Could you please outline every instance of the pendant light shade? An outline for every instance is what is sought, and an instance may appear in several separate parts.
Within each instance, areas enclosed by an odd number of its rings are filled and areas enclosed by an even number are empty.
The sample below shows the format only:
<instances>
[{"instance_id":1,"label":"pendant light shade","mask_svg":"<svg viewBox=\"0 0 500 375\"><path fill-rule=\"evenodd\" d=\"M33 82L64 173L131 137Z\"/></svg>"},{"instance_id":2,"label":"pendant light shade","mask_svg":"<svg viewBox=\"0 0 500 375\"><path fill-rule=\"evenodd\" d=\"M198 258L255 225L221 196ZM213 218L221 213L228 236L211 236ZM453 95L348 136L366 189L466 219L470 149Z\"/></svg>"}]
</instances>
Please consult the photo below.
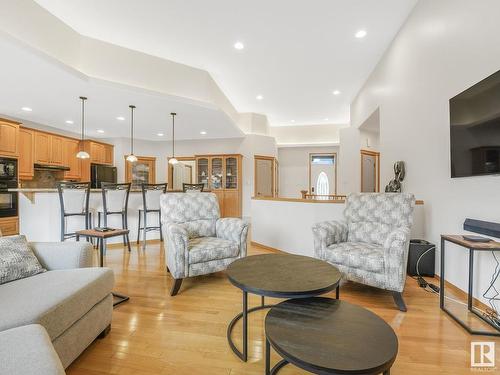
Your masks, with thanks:
<instances>
[{"instance_id":1,"label":"pendant light shade","mask_svg":"<svg viewBox=\"0 0 500 375\"><path fill-rule=\"evenodd\" d=\"M130 137L131 145L131 151L129 155L127 156L126 160L131 163L133 163L137 162L137 158L134 154L134 111L136 107L133 105L128 105L131 110L131 139Z\"/></svg>"},{"instance_id":2,"label":"pendant light shade","mask_svg":"<svg viewBox=\"0 0 500 375\"><path fill-rule=\"evenodd\" d=\"M80 150L77 154L76 157L80 159L89 159L90 155L85 151L84 150L84 143L85 137L84 139L85 129L85 102L87 98L82 96L80 97L81 103L81 135Z\"/></svg>"},{"instance_id":3,"label":"pendant light shade","mask_svg":"<svg viewBox=\"0 0 500 375\"><path fill-rule=\"evenodd\" d=\"M178 161L175 157L175 119L176 113L172 112L171 114L172 118L172 157L168 160L169 164L174 165L178 163Z\"/></svg>"}]
</instances>

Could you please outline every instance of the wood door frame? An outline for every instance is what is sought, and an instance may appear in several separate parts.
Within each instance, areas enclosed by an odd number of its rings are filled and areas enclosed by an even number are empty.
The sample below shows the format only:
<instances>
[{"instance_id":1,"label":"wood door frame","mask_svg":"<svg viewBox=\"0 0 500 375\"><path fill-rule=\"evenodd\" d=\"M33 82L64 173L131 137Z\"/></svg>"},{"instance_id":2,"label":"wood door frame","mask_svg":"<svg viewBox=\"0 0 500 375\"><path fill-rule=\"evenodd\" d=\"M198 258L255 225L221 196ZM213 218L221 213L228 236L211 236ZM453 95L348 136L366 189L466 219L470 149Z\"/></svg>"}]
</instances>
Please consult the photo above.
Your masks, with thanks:
<instances>
[{"instance_id":1,"label":"wood door frame","mask_svg":"<svg viewBox=\"0 0 500 375\"><path fill-rule=\"evenodd\" d=\"M375 171L375 182L376 192L380 192L380 152L373 151L361 149L360 152L361 180L360 189L361 192L363 189L363 157L364 155L369 156L374 156L376 160Z\"/></svg>"},{"instance_id":2,"label":"wood door frame","mask_svg":"<svg viewBox=\"0 0 500 375\"><path fill-rule=\"evenodd\" d=\"M311 187L311 169L312 155L334 155L334 171L335 177L334 190L334 194L332 195L337 195L337 174L338 170L337 169L338 159L337 152L321 152L315 153L313 152L308 154L308 172L309 176L308 181L308 190L309 194L314 194L310 191Z\"/></svg>"},{"instance_id":3,"label":"wood door frame","mask_svg":"<svg viewBox=\"0 0 500 375\"><path fill-rule=\"evenodd\" d=\"M167 178L168 188L169 190L173 190L173 167L169 162L170 158L172 157L167 157ZM177 157L175 158L179 161L193 161L195 166L195 173L196 171L196 157L194 156L185 156L183 157Z\"/></svg>"},{"instance_id":4,"label":"wood door frame","mask_svg":"<svg viewBox=\"0 0 500 375\"><path fill-rule=\"evenodd\" d=\"M153 162L153 167L152 174L150 170L148 183L156 183L156 157L142 156L137 156L136 154L137 160L137 162L143 161L146 162ZM126 160L127 156L128 155L124 155L125 163L125 181L128 182L132 182L131 167L131 163Z\"/></svg>"},{"instance_id":5,"label":"wood door frame","mask_svg":"<svg viewBox=\"0 0 500 375\"><path fill-rule=\"evenodd\" d=\"M272 165L271 174L272 172L271 185L272 197L276 196L275 195L275 174L276 162L276 158L272 156L258 155L254 155L254 192L253 196L258 196L256 195L257 189L257 160L268 160L272 162L271 167Z\"/></svg>"}]
</instances>

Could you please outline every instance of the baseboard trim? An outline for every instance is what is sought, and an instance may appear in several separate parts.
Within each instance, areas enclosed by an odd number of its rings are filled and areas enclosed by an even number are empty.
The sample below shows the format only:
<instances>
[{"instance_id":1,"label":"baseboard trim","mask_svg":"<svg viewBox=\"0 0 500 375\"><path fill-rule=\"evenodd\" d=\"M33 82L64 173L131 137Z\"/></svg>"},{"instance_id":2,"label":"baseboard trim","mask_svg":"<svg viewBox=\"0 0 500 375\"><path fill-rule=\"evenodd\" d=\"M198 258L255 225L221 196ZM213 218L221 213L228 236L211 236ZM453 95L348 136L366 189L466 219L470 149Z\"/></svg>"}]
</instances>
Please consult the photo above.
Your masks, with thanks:
<instances>
[{"instance_id":1,"label":"baseboard trim","mask_svg":"<svg viewBox=\"0 0 500 375\"><path fill-rule=\"evenodd\" d=\"M288 253L282 250L272 247L253 241L251 241L251 245L266 250L276 253L284 253L288 254Z\"/></svg>"}]
</instances>

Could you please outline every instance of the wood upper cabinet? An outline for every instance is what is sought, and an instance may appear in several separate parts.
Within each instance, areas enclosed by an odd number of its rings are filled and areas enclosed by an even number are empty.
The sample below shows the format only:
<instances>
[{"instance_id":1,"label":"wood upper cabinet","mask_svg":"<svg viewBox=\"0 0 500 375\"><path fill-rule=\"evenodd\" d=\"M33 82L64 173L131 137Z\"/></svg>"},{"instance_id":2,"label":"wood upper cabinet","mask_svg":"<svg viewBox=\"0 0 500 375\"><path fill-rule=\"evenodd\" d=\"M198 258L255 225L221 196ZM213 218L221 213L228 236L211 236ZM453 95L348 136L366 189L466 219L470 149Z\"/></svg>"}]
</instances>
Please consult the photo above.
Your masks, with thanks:
<instances>
[{"instance_id":1,"label":"wood upper cabinet","mask_svg":"<svg viewBox=\"0 0 500 375\"><path fill-rule=\"evenodd\" d=\"M19 128L19 157L18 162L19 174L19 178L25 180L34 178L34 139L35 133L33 130L24 128Z\"/></svg>"},{"instance_id":2,"label":"wood upper cabinet","mask_svg":"<svg viewBox=\"0 0 500 375\"><path fill-rule=\"evenodd\" d=\"M50 136L50 164L62 166L62 165L66 165L67 167L68 162L66 159L66 163L64 163L63 158L63 142L64 138L59 136L51 135Z\"/></svg>"},{"instance_id":3,"label":"wood upper cabinet","mask_svg":"<svg viewBox=\"0 0 500 375\"><path fill-rule=\"evenodd\" d=\"M106 164L113 165L114 161L114 147L111 145L104 145L104 163Z\"/></svg>"},{"instance_id":4,"label":"wood upper cabinet","mask_svg":"<svg viewBox=\"0 0 500 375\"><path fill-rule=\"evenodd\" d=\"M19 123L13 122L8 120L0 119L0 155L5 156L18 156L19 152Z\"/></svg>"},{"instance_id":5,"label":"wood upper cabinet","mask_svg":"<svg viewBox=\"0 0 500 375\"><path fill-rule=\"evenodd\" d=\"M34 163L45 164L50 164L50 158L51 154L50 149L50 135L47 133L39 132L35 131L34 142L34 155L35 153Z\"/></svg>"},{"instance_id":6,"label":"wood upper cabinet","mask_svg":"<svg viewBox=\"0 0 500 375\"><path fill-rule=\"evenodd\" d=\"M71 169L69 171L65 171L64 176L65 179L75 179L79 180L82 176L82 166L81 159L77 159L76 155L79 151L79 140L67 138L63 138L63 158L65 162L65 165Z\"/></svg>"}]
</instances>

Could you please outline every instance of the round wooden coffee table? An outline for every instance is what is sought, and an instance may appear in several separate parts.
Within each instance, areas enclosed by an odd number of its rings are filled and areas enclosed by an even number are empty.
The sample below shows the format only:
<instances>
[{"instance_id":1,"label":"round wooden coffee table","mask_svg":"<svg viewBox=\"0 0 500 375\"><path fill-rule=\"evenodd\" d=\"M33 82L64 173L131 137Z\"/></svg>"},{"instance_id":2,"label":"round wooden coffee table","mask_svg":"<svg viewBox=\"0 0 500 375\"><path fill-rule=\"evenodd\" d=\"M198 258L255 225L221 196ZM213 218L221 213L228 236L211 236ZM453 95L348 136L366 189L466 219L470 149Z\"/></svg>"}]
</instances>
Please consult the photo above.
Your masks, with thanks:
<instances>
[{"instance_id":1,"label":"round wooden coffee table","mask_svg":"<svg viewBox=\"0 0 500 375\"><path fill-rule=\"evenodd\" d=\"M344 301L321 297L289 300L280 303L271 308L265 319L266 347L266 375L276 374L286 363L291 363L305 370L315 374L363 374L370 375L381 374L388 375L397 355L398 349L398 340L392 328L382 319L368 310ZM284 359L270 369L270 345Z\"/></svg>"},{"instance_id":2,"label":"round wooden coffee table","mask_svg":"<svg viewBox=\"0 0 500 375\"><path fill-rule=\"evenodd\" d=\"M231 283L243 291L243 305L242 312L235 316L229 324L227 331L227 338L232 351L242 360L247 362L248 346L247 334L248 330L248 313L259 310L272 307L264 303L264 297L285 298L307 298L323 294L336 289L339 298L339 282L341 278L341 273L337 268L324 261L310 257L284 254L266 254L241 258L231 264L227 269L227 275ZM241 351L237 348L232 340L231 335L234 325L243 317L243 350ZM261 296L261 305L248 309L248 293L256 294Z\"/></svg>"}]
</instances>

